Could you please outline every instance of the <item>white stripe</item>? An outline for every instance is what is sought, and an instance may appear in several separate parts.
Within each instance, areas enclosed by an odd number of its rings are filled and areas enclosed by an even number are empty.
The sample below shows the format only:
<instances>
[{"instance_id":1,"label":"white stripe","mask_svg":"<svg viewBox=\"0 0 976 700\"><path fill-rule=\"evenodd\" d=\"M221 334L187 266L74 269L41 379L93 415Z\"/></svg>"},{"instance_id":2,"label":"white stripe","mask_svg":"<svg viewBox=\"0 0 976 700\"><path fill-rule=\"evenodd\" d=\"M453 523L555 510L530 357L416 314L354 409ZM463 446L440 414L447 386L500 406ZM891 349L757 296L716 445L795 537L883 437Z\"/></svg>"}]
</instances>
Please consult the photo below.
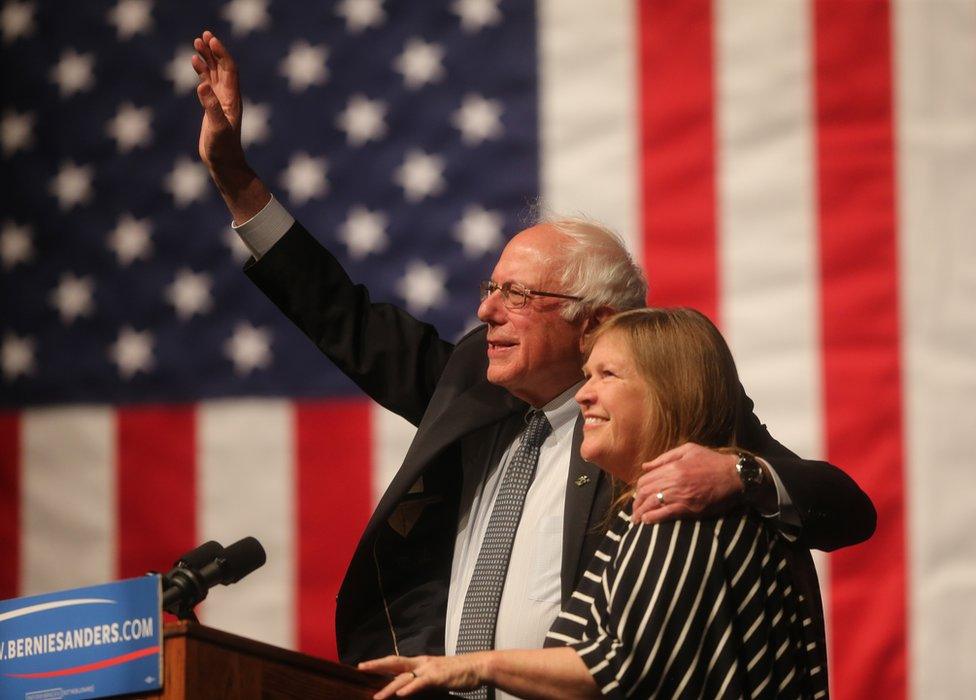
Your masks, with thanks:
<instances>
[{"instance_id":1,"label":"white stripe","mask_svg":"<svg viewBox=\"0 0 976 700\"><path fill-rule=\"evenodd\" d=\"M762 581L757 579L756 581L744 598L737 609L736 613L741 614L744 609L751 601L753 597L758 591Z\"/></svg>"},{"instance_id":2,"label":"white stripe","mask_svg":"<svg viewBox=\"0 0 976 700\"><path fill-rule=\"evenodd\" d=\"M747 666L747 671L751 671L756 664L767 652L767 646L763 644L750 661Z\"/></svg>"},{"instance_id":3,"label":"white stripe","mask_svg":"<svg viewBox=\"0 0 976 700\"><path fill-rule=\"evenodd\" d=\"M264 546L268 559L266 565L230 588L215 588L202 607L201 619L211 626L284 647L293 647L295 639L295 565L294 415L291 403L275 400L234 400L203 403L198 411L199 459L198 505L199 541L214 539L226 545L248 535L255 536Z\"/></svg>"},{"instance_id":4,"label":"white stripe","mask_svg":"<svg viewBox=\"0 0 976 700\"><path fill-rule=\"evenodd\" d=\"M598 630L603 631L604 629L604 624L602 619L601 612L595 604L590 604L590 614L592 618L595 623ZM604 582L607 579L604 577Z\"/></svg>"},{"instance_id":5,"label":"white stripe","mask_svg":"<svg viewBox=\"0 0 976 700\"><path fill-rule=\"evenodd\" d=\"M572 592L572 597L580 600L586 603L591 604L594 602L594 598L590 596L584 594L577 591Z\"/></svg>"},{"instance_id":6,"label":"white stripe","mask_svg":"<svg viewBox=\"0 0 976 700\"><path fill-rule=\"evenodd\" d=\"M618 230L638 260L642 253L637 191L639 146L637 126L636 49L636 4L629 2L566 2L562 0L542 0L537 4L539 18L541 189L544 200L556 210L564 213L583 212Z\"/></svg>"},{"instance_id":7,"label":"white stripe","mask_svg":"<svg viewBox=\"0 0 976 700\"><path fill-rule=\"evenodd\" d=\"M728 641L732 633L733 629L731 625L727 625L714 650L707 667L706 678L710 675L725 645ZM701 639L699 642L698 651L696 655L700 653L701 648L704 643L705 635L701 635ZM717 608L717 604L713 609L709 621L709 625L714 618L714 613ZM737 661L733 664L732 669L737 668Z\"/></svg>"},{"instance_id":8,"label":"white stripe","mask_svg":"<svg viewBox=\"0 0 976 700\"><path fill-rule=\"evenodd\" d=\"M824 456L821 344L819 318L819 268L815 172L816 168L812 87L812 13L808 0L786 0L758 4L748 10L734 0L716 0L716 51L718 147L720 271L723 331L732 348L742 382L756 406L756 412L777 439L803 457L818 459ZM827 557L814 553L825 610L829 618Z\"/></svg>"},{"instance_id":9,"label":"white stripe","mask_svg":"<svg viewBox=\"0 0 976 700\"><path fill-rule=\"evenodd\" d=\"M758 528L754 537L751 542L748 553L730 583L731 588L735 588L741 576L744 574L752 560L756 555L757 546L761 538L762 530ZM755 586L758 586L760 582L758 579Z\"/></svg>"},{"instance_id":10,"label":"white stripe","mask_svg":"<svg viewBox=\"0 0 976 700\"><path fill-rule=\"evenodd\" d=\"M373 504L377 503L385 491L389 483L399 468L417 429L408 421L371 401L371 421L374 450L372 482Z\"/></svg>"},{"instance_id":11,"label":"white stripe","mask_svg":"<svg viewBox=\"0 0 976 700\"><path fill-rule=\"evenodd\" d=\"M716 1L716 45L720 256L724 331L735 353L739 372L762 417L779 440L801 454L815 458L823 453L820 346L818 304L819 293L812 120L810 10L807 2L799 0L760 3L750 11L734 0Z\"/></svg>"},{"instance_id":12,"label":"white stripe","mask_svg":"<svg viewBox=\"0 0 976 700\"><path fill-rule=\"evenodd\" d=\"M593 651L599 647L606 637L606 635L602 635L595 639L591 645L580 650L577 651L581 656L585 656Z\"/></svg>"},{"instance_id":13,"label":"white stripe","mask_svg":"<svg viewBox=\"0 0 976 700\"><path fill-rule=\"evenodd\" d=\"M779 684L779 691L781 692L792 680L795 674L795 667L791 668L789 672Z\"/></svg>"},{"instance_id":14,"label":"white stripe","mask_svg":"<svg viewBox=\"0 0 976 700\"><path fill-rule=\"evenodd\" d=\"M927 3L899 0L893 4L898 177L901 289L905 403L906 500L909 564L910 691L913 697L965 697L976 687L976 665L969 660L976 645L976 537L976 513L972 495L976 490L976 471L972 467L972 445L976 427L973 399L976 393L976 241L973 231L976 212L976 45L976 5L970 0L943 0Z\"/></svg>"},{"instance_id":15,"label":"white stripe","mask_svg":"<svg viewBox=\"0 0 976 700\"><path fill-rule=\"evenodd\" d=\"M725 691L739 667L736 661L729 668L726 676L714 697L724 697Z\"/></svg>"},{"instance_id":16,"label":"white stripe","mask_svg":"<svg viewBox=\"0 0 976 700\"><path fill-rule=\"evenodd\" d=\"M763 680L756 688L752 695L754 697L760 697L763 690L769 683L771 679L771 673L767 673L766 677Z\"/></svg>"},{"instance_id":17,"label":"white stripe","mask_svg":"<svg viewBox=\"0 0 976 700\"><path fill-rule=\"evenodd\" d=\"M570 636L559 633L549 631L546 636L548 639L552 639L563 642L568 645L577 643L579 640Z\"/></svg>"},{"instance_id":18,"label":"white stripe","mask_svg":"<svg viewBox=\"0 0 976 700\"><path fill-rule=\"evenodd\" d=\"M738 523L735 534L734 535L727 546L724 552L724 557L728 560L736 547L743 532L747 520L741 517L736 519ZM728 524L728 519L722 519L722 525L724 526Z\"/></svg>"},{"instance_id":19,"label":"white stripe","mask_svg":"<svg viewBox=\"0 0 976 700\"><path fill-rule=\"evenodd\" d=\"M49 610L86 605L99 604L115 604L116 600L97 598L79 598L77 599L69 599L54 601L32 605L12 610L4 613L0 613L0 622L1 622Z\"/></svg>"},{"instance_id":20,"label":"white stripe","mask_svg":"<svg viewBox=\"0 0 976 700\"><path fill-rule=\"evenodd\" d=\"M117 567L116 532L116 429L113 412L109 408L86 406L25 411L23 420L22 549L21 592L26 595L106 582L116 578Z\"/></svg>"},{"instance_id":21,"label":"white stripe","mask_svg":"<svg viewBox=\"0 0 976 700\"><path fill-rule=\"evenodd\" d=\"M558 617L574 622L585 627L587 623L587 619L581 616L564 611L558 613Z\"/></svg>"},{"instance_id":22,"label":"white stripe","mask_svg":"<svg viewBox=\"0 0 976 700\"><path fill-rule=\"evenodd\" d=\"M778 660L783 654L788 649L790 642L789 638L786 638L777 650L775 654L775 659ZM812 644L807 647L809 651L809 649L816 646L815 644Z\"/></svg>"},{"instance_id":23,"label":"white stripe","mask_svg":"<svg viewBox=\"0 0 976 700\"><path fill-rule=\"evenodd\" d=\"M765 611L761 609L753 623L747 631L742 640L743 645L748 642L752 635L754 633L761 623L765 622Z\"/></svg>"}]
</instances>

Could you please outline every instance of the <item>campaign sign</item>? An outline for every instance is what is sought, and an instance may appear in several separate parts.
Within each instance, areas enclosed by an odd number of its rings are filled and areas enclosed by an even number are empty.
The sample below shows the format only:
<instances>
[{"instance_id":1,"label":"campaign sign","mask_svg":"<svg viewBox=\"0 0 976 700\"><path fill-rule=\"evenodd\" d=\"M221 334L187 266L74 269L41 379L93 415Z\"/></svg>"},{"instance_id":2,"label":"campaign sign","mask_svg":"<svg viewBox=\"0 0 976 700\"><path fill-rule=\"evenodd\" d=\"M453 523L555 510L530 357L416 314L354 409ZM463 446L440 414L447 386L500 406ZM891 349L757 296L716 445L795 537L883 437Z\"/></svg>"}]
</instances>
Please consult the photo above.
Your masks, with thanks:
<instances>
[{"instance_id":1,"label":"campaign sign","mask_svg":"<svg viewBox=\"0 0 976 700\"><path fill-rule=\"evenodd\" d=\"M100 697L159 689L162 683L160 576L145 576L113 583L0 602L0 700L51 700Z\"/></svg>"}]
</instances>

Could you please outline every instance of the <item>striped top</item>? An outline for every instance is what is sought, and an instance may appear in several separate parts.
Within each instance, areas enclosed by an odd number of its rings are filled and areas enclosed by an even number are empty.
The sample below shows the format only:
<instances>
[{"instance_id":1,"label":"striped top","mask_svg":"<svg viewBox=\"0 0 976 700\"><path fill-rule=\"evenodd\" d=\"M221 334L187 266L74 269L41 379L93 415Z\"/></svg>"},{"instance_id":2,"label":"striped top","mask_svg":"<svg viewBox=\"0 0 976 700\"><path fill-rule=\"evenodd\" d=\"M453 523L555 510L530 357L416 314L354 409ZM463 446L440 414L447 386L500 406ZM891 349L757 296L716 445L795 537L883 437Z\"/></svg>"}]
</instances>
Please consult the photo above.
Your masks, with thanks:
<instances>
[{"instance_id":1,"label":"striped top","mask_svg":"<svg viewBox=\"0 0 976 700\"><path fill-rule=\"evenodd\" d=\"M547 635L546 646L570 645L577 651L605 696L651 698L705 697L710 698L826 698L827 682L823 651L818 644L806 602L794 588L782 541L757 516L737 515L713 520L673 522L653 525L631 524L629 504L616 518L575 591Z\"/></svg>"}]
</instances>

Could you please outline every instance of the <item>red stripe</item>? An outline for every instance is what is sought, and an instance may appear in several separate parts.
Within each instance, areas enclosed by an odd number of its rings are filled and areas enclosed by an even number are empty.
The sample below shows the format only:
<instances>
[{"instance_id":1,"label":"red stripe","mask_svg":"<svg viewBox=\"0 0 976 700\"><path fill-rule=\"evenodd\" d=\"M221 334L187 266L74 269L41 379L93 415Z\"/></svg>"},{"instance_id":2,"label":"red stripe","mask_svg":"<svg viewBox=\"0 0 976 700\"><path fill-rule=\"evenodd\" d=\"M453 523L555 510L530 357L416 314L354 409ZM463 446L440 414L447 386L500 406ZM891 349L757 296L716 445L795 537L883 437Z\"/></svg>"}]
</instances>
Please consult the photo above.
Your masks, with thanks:
<instances>
[{"instance_id":1,"label":"red stripe","mask_svg":"<svg viewBox=\"0 0 976 700\"><path fill-rule=\"evenodd\" d=\"M24 674L4 674L8 677L23 679L33 679L59 677L89 672L119 665L160 652L158 645L93 663L54 671Z\"/></svg>"},{"instance_id":2,"label":"red stripe","mask_svg":"<svg viewBox=\"0 0 976 700\"><path fill-rule=\"evenodd\" d=\"M0 600L16 597L19 593L20 553L20 459L21 453L20 430L20 419L17 413L5 412L0 414L0 563Z\"/></svg>"},{"instance_id":3,"label":"red stripe","mask_svg":"<svg viewBox=\"0 0 976 700\"><path fill-rule=\"evenodd\" d=\"M372 446L369 402L361 400L322 402L303 402L296 405L297 487L299 559L297 604L299 649L306 653L333 659L337 658L334 633L335 601L341 581L359 537L371 512Z\"/></svg>"},{"instance_id":4,"label":"red stripe","mask_svg":"<svg viewBox=\"0 0 976 700\"><path fill-rule=\"evenodd\" d=\"M891 62L890 10L886 1L820 2L815 5L817 107L825 397L828 454L831 461L846 468L871 496L878 510L878 531L868 544L833 554L830 565L831 579L832 680L836 698L903 698L907 691L906 560L903 501L903 461L898 282Z\"/></svg>"},{"instance_id":5,"label":"red stripe","mask_svg":"<svg viewBox=\"0 0 976 700\"><path fill-rule=\"evenodd\" d=\"M639 10L640 77L642 134L642 205L644 232L644 264L650 284L650 303L657 305L691 305L718 321L718 273L716 243L716 213L713 96L712 8L710 0L642 0Z\"/></svg>"},{"instance_id":6,"label":"red stripe","mask_svg":"<svg viewBox=\"0 0 976 700\"><path fill-rule=\"evenodd\" d=\"M189 406L153 407L121 407L117 412L118 514L118 577L138 576L149 570L166 570L179 555L192 548L196 542L196 443L195 410Z\"/></svg>"}]
</instances>

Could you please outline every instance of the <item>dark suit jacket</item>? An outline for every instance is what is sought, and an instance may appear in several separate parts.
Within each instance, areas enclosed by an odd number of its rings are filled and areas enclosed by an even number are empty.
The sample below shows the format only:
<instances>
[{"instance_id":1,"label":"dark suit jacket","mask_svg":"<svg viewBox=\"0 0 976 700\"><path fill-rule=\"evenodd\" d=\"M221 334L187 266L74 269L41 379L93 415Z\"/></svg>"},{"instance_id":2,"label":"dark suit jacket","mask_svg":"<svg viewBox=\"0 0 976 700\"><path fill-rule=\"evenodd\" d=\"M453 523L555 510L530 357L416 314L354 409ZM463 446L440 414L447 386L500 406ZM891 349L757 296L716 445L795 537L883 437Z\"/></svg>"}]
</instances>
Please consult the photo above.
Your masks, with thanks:
<instances>
[{"instance_id":1,"label":"dark suit jacket","mask_svg":"<svg viewBox=\"0 0 976 700\"><path fill-rule=\"evenodd\" d=\"M513 437L527 405L485 379L487 366L485 328L477 328L455 344L442 340L434 329L392 305L371 303L366 288L352 283L335 258L296 223L261 260L247 265L247 274L304 333L374 400L419 427L403 463L369 521L354 554L338 596L336 626L340 658L348 663L396 652L402 654L443 653L445 613L463 470L483 465L493 444ZM829 550L864 540L874 531L875 513L870 501L851 479L830 464L801 460L773 439L752 412L752 402L744 398L743 415L749 416L739 444L772 462L800 514L804 545ZM573 591L602 535L611 495L610 480L574 450L567 485L561 578L564 601ZM574 440L577 449L582 437L578 422ZM574 485L585 474L587 483Z\"/></svg>"}]
</instances>

